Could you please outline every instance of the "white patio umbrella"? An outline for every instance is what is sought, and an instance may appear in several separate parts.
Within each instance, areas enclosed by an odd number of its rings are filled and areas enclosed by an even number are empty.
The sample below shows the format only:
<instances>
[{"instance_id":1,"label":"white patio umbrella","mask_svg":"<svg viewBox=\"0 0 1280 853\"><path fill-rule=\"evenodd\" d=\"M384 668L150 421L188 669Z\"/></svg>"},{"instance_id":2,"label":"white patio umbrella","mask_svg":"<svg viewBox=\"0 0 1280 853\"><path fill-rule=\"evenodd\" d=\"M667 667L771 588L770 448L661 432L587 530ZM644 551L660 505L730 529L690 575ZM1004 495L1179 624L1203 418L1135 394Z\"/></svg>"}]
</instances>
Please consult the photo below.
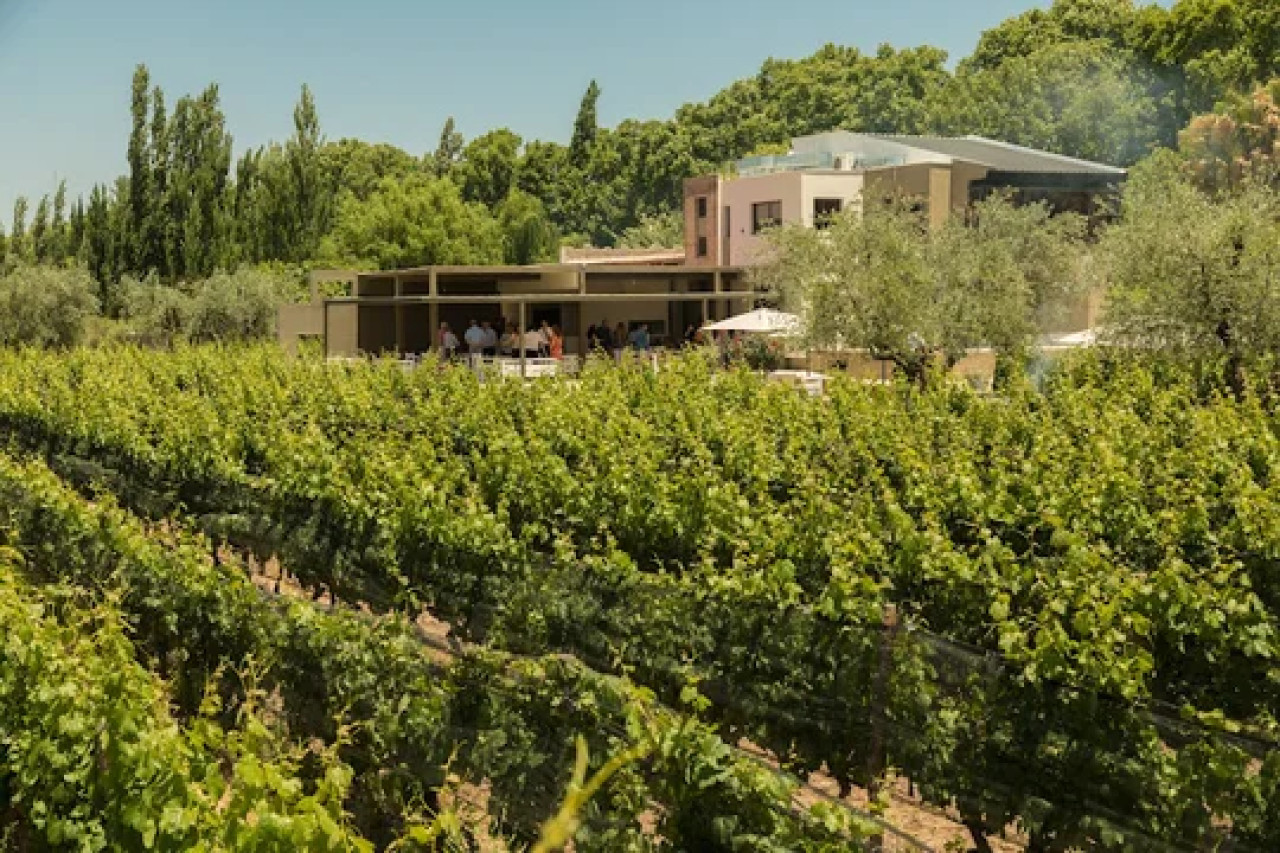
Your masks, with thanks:
<instances>
[{"instance_id":1,"label":"white patio umbrella","mask_svg":"<svg viewBox=\"0 0 1280 853\"><path fill-rule=\"evenodd\" d=\"M736 331L762 333L791 333L799 330L800 320L796 315L767 308L760 308L749 312L737 315L707 325L703 328L712 331Z\"/></svg>"},{"instance_id":2,"label":"white patio umbrella","mask_svg":"<svg viewBox=\"0 0 1280 853\"><path fill-rule=\"evenodd\" d=\"M1049 335L1042 337L1040 343L1041 347L1058 348L1069 348L1093 346L1099 341L1098 329L1087 329L1080 332Z\"/></svg>"}]
</instances>

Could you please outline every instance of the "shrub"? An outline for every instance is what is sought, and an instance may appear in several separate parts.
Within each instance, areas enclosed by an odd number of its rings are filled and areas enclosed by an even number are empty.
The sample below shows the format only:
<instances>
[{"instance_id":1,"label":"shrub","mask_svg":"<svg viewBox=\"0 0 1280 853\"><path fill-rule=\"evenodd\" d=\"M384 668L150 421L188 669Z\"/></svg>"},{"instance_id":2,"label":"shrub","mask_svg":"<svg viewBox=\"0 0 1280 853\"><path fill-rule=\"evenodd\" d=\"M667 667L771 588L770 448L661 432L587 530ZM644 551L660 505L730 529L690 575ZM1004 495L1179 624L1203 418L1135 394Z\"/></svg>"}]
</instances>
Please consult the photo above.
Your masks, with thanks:
<instances>
[{"instance_id":1,"label":"shrub","mask_svg":"<svg viewBox=\"0 0 1280 853\"><path fill-rule=\"evenodd\" d=\"M153 277L140 281L126 277L120 283L121 317L128 337L136 342L152 346L170 346L188 337L194 311L194 300L189 294L175 287L161 285Z\"/></svg>"},{"instance_id":2,"label":"shrub","mask_svg":"<svg viewBox=\"0 0 1280 853\"><path fill-rule=\"evenodd\" d=\"M196 283L192 289L193 308L189 336L195 342L250 340L267 338L274 333L277 312L288 291L287 282L268 272L245 268L232 274L218 273L207 279Z\"/></svg>"},{"instance_id":3,"label":"shrub","mask_svg":"<svg viewBox=\"0 0 1280 853\"><path fill-rule=\"evenodd\" d=\"M0 277L0 343L7 345L26 345L52 347L72 347L84 341L89 321L98 311L97 284L84 268L61 268L42 266L19 266Z\"/></svg>"}]
</instances>

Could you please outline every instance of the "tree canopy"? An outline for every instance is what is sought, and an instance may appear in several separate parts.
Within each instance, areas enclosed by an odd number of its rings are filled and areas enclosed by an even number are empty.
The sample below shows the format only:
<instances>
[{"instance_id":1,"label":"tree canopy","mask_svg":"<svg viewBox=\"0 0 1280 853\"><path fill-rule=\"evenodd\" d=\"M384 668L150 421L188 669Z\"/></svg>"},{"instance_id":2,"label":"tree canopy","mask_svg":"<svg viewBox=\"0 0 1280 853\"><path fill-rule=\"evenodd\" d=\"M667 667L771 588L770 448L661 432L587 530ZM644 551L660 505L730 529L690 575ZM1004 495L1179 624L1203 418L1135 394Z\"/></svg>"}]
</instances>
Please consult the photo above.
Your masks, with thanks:
<instances>
[{"instance_id":1,"label":"tree canopy","mask_svg":"<svg viewBox=\"0 0 1280 853\"><path fill-rule=\"evenodd\" d=\"M94 187L82 198L18 199L2 245L9 262L84 263L98 282L109 311L119 304L112 291L123 275L155 275L170 284L250 263L311 263L350 237L351 211L387 194L386 181L403 183L403 198L423 193L424 177L451 180L465 202L485 207L494 234L511 233L497 221L535 223L517 189L538 202L550 228L530 227L524 233L608 246L631 241L653 221L680 206L684 178L712 172L750 152L783 149L794 136L837 129L893 133L975 134L1128 167L1158 148L1180 146L1210 182L1238 184L1240 161L1265 157L1275 105L1252 94L1280 74L1280 5L1272 0L1176 0L1169 8L1136 0L1056 0L1046 9L1032 10L994 25L951 72L944 52L933 47L879 47L874 53L830 43L806 58L767 58L757 71L701 101L680 106L669 119L623 121L610 128L599 123L599 105L608 92L592 80L562 141L522 139L513 129L497 127L467 142L449 117L434 148L420 156L388 144L349 139L325 140L320 107L305 86L298 96L292 137L232 156L232 141L216 84L170 102L145 65L131 79L126 175ZM378 253L390 257L422 254L405 245ZM503 255L482 233L475 242Z\"/></svg>"},{"instance_id":2,"label":"tree canopy","mask_svg":"<svg viewBox=\"0 0 1280 853\"><path fill-rule=\"evenodd\" d=\"M1006 356L1019 356L1081 285L1077 263L1084 224L1072 215L1052 217L1043 205L1016 206L996 195L976 205L968 222L957 216L939 229L930 229L923 215L903 199L841 213L822 231L792 224L770 232L767 261L752 272L757 284L773 291L782 307L801 317L801 339L809 346L866 348L874 357L890 359L910 377L922 381L927 365L937 356L952 365L976 346L987 345Z\"/></svg>"},{"instance_id":3,"label":"tree canopy","mask_svg":"<svg viewBox=\"0 0 1280 853\"><path fill-rule=\"evenodd\" d=\"M1120 341L1155 349L1225 356L1229 360L1227 380L1238 387L1242 362L1280 351L1280 190L1252 182L1237 193L1211 196L1194 186L1181 162L1167 152L1135 169L1125 191L1121 219L1106 232L1102 245L1108 280L1107 320Z\"/></svg>"},{"instance_id":4,"label":"tree canopy","mask_svg":"<svg viewBox=\"0 0 1280 853\"><path fill-rule=\"evenodd\" d=\"M385 178L373 194L363 201L348 193L339 202L336 225L321 248L322 259L342 266L361 265L384 269L439 264L494 264L503 262L504 241L499 225L483 204L465 201L453 181L420 174L401 180Z\"/></svg>"}]
</instances>

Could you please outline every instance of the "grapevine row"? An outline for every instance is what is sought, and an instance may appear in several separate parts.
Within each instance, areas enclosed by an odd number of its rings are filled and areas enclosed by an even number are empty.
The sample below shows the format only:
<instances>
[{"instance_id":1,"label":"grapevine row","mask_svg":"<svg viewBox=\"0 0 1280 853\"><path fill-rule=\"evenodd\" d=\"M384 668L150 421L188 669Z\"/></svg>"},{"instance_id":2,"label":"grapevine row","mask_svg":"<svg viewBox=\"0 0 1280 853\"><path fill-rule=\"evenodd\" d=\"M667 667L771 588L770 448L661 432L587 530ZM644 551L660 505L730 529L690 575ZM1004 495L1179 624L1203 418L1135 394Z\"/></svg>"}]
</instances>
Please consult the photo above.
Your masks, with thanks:
<instances>
[{"instance_id":1,"label":"grapevine row","mask_svg":"<svg viewBox=\"0 0 1280 853\"><path fill-rule=\"evenodd\" d=\"M262 849L282 847L323 851L369 850L369 845L346 825L342 809L350 772L329 750L320 755L327 771L311 793L305 793L295 781L303 756L280 739L247 704L234 727L223 727L214 717L212 696L200 713L182 722L170 715L164 684L136 661L120 615L108 605L87 606L67 587L33 590L20 579L7 553L0 564L0 623L6 627L0 646L0 835L8 849Z\"/></svg>"},{"instance_id":2,"label":"grapevine row","mask_svg":"<svg viewBox=\"0 0 1280 853\"><path fill-rule=\"evenodd\" d=\"M0 504L5 514L4 542L26 558L31 577L66 582L115 597L144 659L153 660L170 681L179 710L192 715L214 673L226 668L252 672L259 689L277 697L291 736L342 744L336 752L354 773L343 803L357 827L381 847L406 828L402 818L416 804L438 809L447 767L493 787L492 809L505 830L529 839L553 812L568 780L576 737L585 736L595 765L640 742L653 752L645 762L627 770L590 807L578 849L648 849L654 838L640 823L639 814L656 807L663 816L655 830L670 844L727 850L745 836L806 849L843 849L866 830L844 814L823 815L821 821L792 809L790 785L754 763L732 756L710 729L663 709L648 693L560 658L513 661L496 654L473 654L446 666L432 661L412 627L398 618L369 619L341 608L326 611L293 599L266 599L237 565L214 563L205 542L172 529L161 538L107 500L89 504L42 466L0 457ZM232 705L244 699L242 689L223 683Z\"/></svg>"},{"instance_id":3,"label":"grapevine row","mask_svg":"<svg viewBox=\"0 0 1280 853\"><path fill-rule=\"evenodd\" d=\"M1059 846L1102 836L1097 813L1120 813L1141 833L1186 841L1213 832L1214 817L1229 814L1245 838L1250 790L1201 791L1205 754L1229 774L1244 758L1211 742L1168 745L1140 708L1149 701L1185 707L1192 716L1267 730L1277 703L1276 632L1277 445L1266 412L1220 400L1188 405L1187 389L1137 370L1064 382L1044 399L1028 395L990 404L954 390L910 397L837 385L829 400L811 401L743 375L711 376L690 361L658 377L624 371L593 371L578 385L478 385L463 372L404 374L393 368L339 370L271 355L206 350L159 358L129 353L11 356L0 381L0 422L25 445L90 460L131 506L204 517L208 529L283 558L304 581L374 605L428 603L471 637L525 652L565 648L596 658L618 657L660 687L682 664L713 688L727 721L806 770L825 764L846 782L862 776L881 606L894 599L917 624L1011 660L1015 666L977 684L905 639L896 642L890 693L890 757L935 798L995 827L1016 817ZM1267 786L1271 777L1242 773L1245 786ZM808 709L807 720L776 713L785 708Z\"/></svg>"}]
</instances>

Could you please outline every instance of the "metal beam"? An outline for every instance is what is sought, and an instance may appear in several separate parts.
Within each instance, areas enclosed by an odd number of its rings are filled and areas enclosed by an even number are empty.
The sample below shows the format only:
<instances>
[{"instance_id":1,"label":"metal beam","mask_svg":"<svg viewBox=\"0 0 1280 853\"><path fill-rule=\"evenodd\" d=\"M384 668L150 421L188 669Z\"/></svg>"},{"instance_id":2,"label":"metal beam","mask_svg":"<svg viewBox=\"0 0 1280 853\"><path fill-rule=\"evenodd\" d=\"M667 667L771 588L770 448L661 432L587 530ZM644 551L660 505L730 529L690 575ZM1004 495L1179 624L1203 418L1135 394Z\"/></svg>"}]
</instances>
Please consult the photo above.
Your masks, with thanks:
<instances>
[{"instance_id":1,"label":"metal beam","mask_svg":"<svg viewBox=\"0 0 1280 853\"><path fill-rule=\"evenodd\" d=\"M510 295L453 295L445 296L407 295L399 297L336 297L326 300L326 304L377 305L383 306L401 304L487 304L517 301L524 303L612 303L668 301L673 302L696 302L713 297L708 292L681 293L629 293L611 294L562 292L558 293L524 294L514 297ZM720 299L727 301L738 300L749 300L766 295L764 291L747 290L743 291L725 291L719 294Z\"/></svg>"}]
</instances>

